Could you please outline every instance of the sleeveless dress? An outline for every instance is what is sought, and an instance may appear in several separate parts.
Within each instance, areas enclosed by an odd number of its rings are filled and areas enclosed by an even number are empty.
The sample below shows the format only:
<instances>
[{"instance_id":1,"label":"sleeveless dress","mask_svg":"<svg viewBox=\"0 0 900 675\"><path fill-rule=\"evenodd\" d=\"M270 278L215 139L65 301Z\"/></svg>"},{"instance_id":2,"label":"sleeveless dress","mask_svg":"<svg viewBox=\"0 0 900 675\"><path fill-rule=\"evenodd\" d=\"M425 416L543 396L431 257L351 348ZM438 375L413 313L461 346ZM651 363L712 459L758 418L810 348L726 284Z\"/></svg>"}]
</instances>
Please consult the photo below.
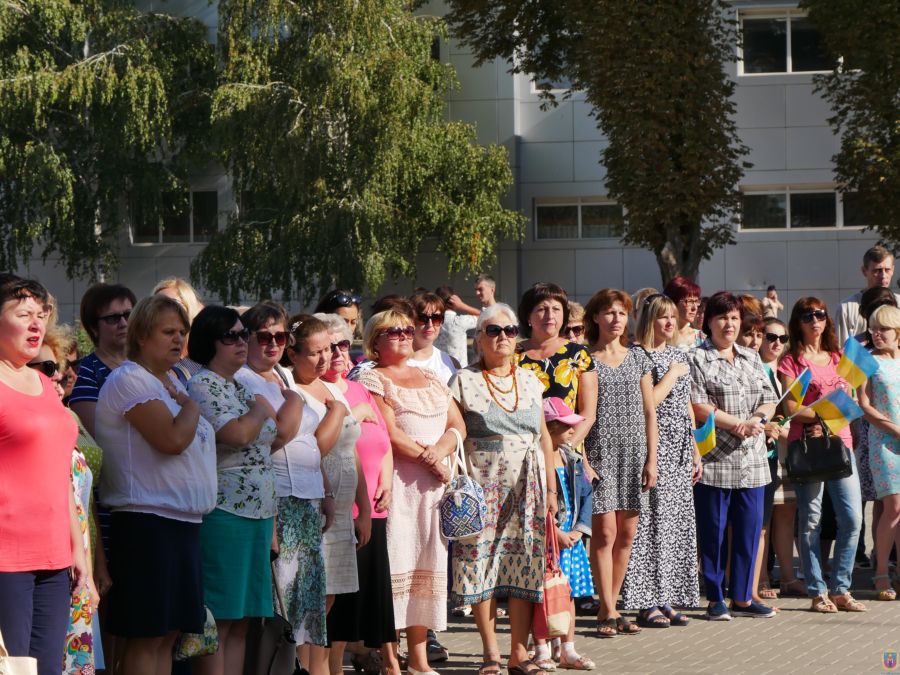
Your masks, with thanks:
<instances>
[{"instance_id":1,"label":"sleeveless dress","mask_svg":"<svg viewBox=\"0 0 900 675\"><path fill-rule=\"evenodd\" d=\"M874 425L870 425L868 434L869 448L869 460L876 496L880 499L893 494L900 494L900 439ZM872 405L894 422L900 422L900 359L878 358L879 369L870 377Z\"/></svg>"},{"instance_id":2,"label":"sleeveless dress","mask_svg":"<svg viewBox=\"0 0 900 675\"><path fill-rule=\"evenodd\" d=\"M424 465L395 455L392 502L387 521L387 534L395 624L397 630L412 626L424 626L437 630L445 630L447 623L447 544L440 534L438 505L445 487ZM417 442L432 444L445 432L450 399L449 389L431 370L421 370L428 382L427 387L415 388L399 387L376 368L360 371L357 381L374 394L380 396L393 409L398 427Z\"/></svg>"}]
</instances>

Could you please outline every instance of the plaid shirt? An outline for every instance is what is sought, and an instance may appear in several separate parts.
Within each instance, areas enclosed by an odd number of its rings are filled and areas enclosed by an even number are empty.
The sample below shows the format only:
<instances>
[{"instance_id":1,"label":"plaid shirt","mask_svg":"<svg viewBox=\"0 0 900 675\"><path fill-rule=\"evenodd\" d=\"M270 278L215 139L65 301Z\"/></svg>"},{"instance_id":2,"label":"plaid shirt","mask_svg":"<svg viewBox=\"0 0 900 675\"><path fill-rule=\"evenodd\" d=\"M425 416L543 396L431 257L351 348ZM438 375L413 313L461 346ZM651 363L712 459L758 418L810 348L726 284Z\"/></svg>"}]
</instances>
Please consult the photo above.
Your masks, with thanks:
<instances>
[{"instance_id":1,"label":"plaid shirt","mask_svg":"<svg viewBox=\"0 0 900 675\"><path fill-rule=\"evenodd\" d=\"M721 357L713 344L707 339L691 353L692 403L712 405L724 412L743 420L748 419L759 406L769 403L774 404L777 399L757 353L736 344L733 363ZM703 475L700 482L706 485L723 488L754 488L766 485L771 481L764 435L742 439L717 426L715 447L703 457Z\"/></svg>"}]
</instances>

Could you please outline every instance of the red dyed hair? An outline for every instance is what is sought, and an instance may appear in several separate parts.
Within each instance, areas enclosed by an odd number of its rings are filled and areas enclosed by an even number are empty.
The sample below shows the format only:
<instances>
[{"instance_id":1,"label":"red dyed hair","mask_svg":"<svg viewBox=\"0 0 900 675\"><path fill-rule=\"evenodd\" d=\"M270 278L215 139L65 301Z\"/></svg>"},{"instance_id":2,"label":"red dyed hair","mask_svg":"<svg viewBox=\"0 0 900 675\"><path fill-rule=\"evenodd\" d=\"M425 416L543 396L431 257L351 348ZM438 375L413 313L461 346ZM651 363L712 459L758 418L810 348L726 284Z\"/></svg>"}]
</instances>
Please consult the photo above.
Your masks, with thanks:
<instances>
[{"instance_id":1,"label":"red dyed hair","mask_svg":"<svg viewBox=\"0 0 900 675\"><path fill-rule=\"evenodd\" d=\"M684 276L675 276L666 285L663 292L677 304L686 298L692 297L701 298L701 288L698 284Z\"/></svg>"}]
</instances>

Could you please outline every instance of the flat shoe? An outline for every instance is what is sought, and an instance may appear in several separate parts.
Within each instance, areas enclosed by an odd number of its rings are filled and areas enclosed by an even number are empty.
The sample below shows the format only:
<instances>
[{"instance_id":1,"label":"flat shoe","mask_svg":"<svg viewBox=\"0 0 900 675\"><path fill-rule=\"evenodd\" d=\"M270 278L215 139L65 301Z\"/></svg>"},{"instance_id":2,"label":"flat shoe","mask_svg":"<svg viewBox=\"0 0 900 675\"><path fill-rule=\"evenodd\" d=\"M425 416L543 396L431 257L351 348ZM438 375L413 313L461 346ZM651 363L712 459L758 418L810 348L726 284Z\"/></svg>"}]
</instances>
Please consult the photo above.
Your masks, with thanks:
<instances>
[{"instance_id":1,"label":"flat shoe","mask_svg":"<svg viewBox=\"0 0 900 675\"><path fill-rule=\"evenodd\" d=\"M478 675L501 675L501 662L493 660L489 660L481 663L478 669Z\"/></svg>"},{"instance_id":2,"label":"flat shoe","mask_svg":"<svg viewBox=\"0 0 900 675\"><path fill-rule=\"evenodd\" d=\"M641 632L641 628L633 624L622 616L615 618L616 624L616 628L619 634L630 635L634 635Z\"/></svg>"},{"instance_id":3,"label":"flat shoe","mask_svg":"<svg viewBox=\"0 0 900 675\"><path fill-rule=\"evenodd\" d=\"M592 660L584 656L579 655L576 660L572 662L561 660L558 667L561 669L582 670L593 670L596 666Z\"/></svg>"},{"instance_id":4,"label":"flat shoe","mask_svg":"<svg viewBox=\"0 0 900 675\"><path fill-rule=\"evenodd\" d=\"M540 668L537 663L529 659L530 660L523 661L514 666L508 666L507 669L509 675L546 675L546 671Z\"/></svg>"},{"instance_id":5,"label":"flat shoe","mask_svg":"<svg viewBox=\"0 0 900 675\"><path fill-rule=\"evenodd\" d=\"M618 634L616 619L609 618L599 622L595 632L596 637L603 638L612 638L617 636Z\"/></svg>"},{"instance_id":6,"label":"flat shoe","mask_svg":"<svg viewBox=\"0 0 900 675\"><path fill-rule=\"evenodd\" d=\"M837 613L838 610L834 603L825 596L820 596L812 598L810 611L821 613Z\"/></svg>"},{"instance_id":7,"label":"flat shoe","mask_svg":"<svg viewBox=\"0 0 900 675\"><path fill-rule=\"evenodd\" d=\"M852 597L852 596L849 592L842 595L833 595L829 594L829 598L839 611L854 612L864 612L868 611L864 604Z\"/></svg>"},{"instance_id":8,"label":"flat shoe","mask_svg":"<svg viewBox=\"0 0 900 675\"><path fill-rule=\"evenodd\" d=\"M659 609L655 607L649 610L641 610L637 616L637 624L642 627L649 628L668 628L670 625L670 619L663 614Z\"/></svg>"},{"instance_id":9,"label":"flat shoe","mask_svg":"<svg viewBox=\"0 0 900 675\"><path fill-rule=\"evenodd\" d=\"M664 605L659 608L665 617L669 619L671 626L686 626L690 623L690 619L683 614L675 610L668 605Z\"/></svg>"}]
</instances>

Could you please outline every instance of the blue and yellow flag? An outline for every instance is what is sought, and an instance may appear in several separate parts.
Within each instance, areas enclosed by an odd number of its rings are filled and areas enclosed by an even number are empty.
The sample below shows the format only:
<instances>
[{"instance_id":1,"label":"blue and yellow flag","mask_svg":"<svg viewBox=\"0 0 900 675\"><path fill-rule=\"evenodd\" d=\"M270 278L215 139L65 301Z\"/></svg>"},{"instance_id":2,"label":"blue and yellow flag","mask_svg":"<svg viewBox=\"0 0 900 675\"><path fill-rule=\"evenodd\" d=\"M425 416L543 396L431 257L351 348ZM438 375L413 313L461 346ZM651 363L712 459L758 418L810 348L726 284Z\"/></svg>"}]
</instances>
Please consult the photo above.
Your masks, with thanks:
<instances>
[{"instance_id":1,"label":"blue and yellow flag","mask_svg":"<svg viewBox=\"0 0 900 675\"><path fill-rule=\"evenodd\" d=\"M693 430L693 433L700 455L704 456L712 450L716 444L716 436L714 423L715 409L709 415L705 423L699 429Z\"/></svg>"},{"instance_id":2,"label":"blue and yellow flag","mask_svg":"<svg viewBox=\"0 0 900 675\"><path fill-rule=\"evenodd\" d=\"M803 400L811 382L812 374L810 370L807 368L802 372L801 372L791 385L787 388L787 393L791 395L798 404L802 404Z\"/></svg>"},{"instance_id":3,"label":"blue and yellow flag","mask_svg":"<svg viewBox=\"0 0 900 675\"><path fill-rule=\"evenodd\" d=\"M843 354L837 366L837 374L847 380L853 388L857 388L863 384L865 380L878 370L878 362L861 343L851 336L845 343Z\"/></svg>"},{"instance_id":4,"label":"blue and yellow flag","mask_svg":"<svg viewBox=\"0 0 900 675\"><path fill-rule=\"evenodd\" d=\"M864 412L842 389L836 389L822 398L807 407L812 410L822 419L833 434L837 433L852 421L863 416Z\"/></svg>"}]
</instances>

